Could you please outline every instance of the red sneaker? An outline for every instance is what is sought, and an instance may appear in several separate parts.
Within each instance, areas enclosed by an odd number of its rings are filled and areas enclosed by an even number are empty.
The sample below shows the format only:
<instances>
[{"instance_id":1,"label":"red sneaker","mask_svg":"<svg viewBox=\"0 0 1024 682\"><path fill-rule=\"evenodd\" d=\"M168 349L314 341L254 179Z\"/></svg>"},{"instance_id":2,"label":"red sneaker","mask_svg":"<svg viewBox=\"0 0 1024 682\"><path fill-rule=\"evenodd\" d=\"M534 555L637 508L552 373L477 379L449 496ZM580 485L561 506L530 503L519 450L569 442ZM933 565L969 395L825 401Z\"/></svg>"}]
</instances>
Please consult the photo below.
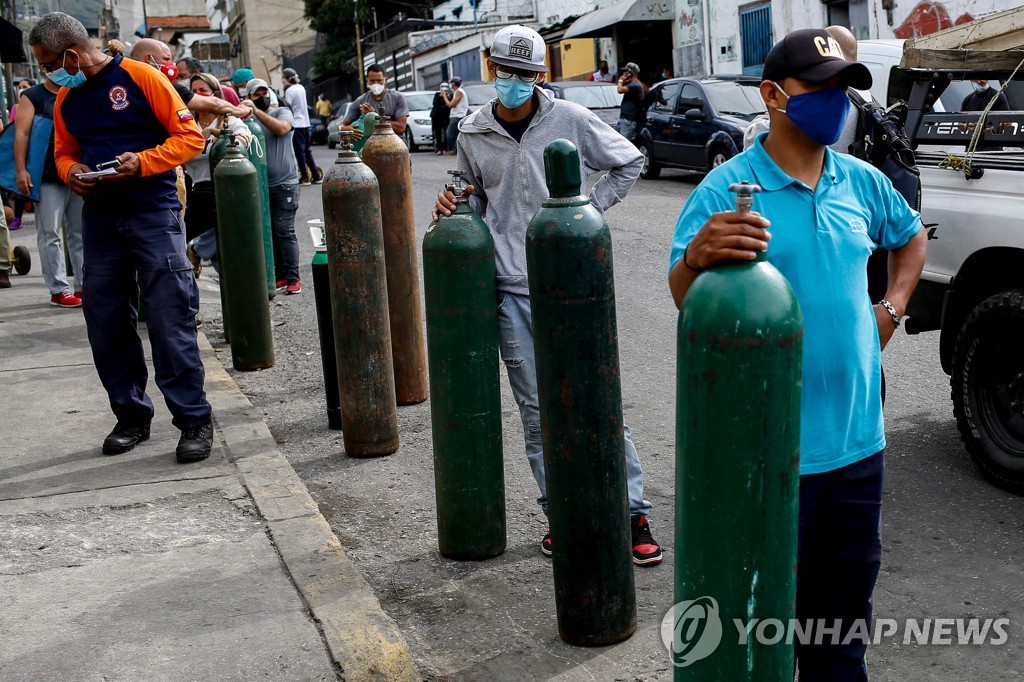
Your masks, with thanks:
<instances>
[{"instance_id":1,"label":"red sneaker","mask_svg":"<svg viewBox=\"0 0 1024 682\"><path fill-rule=\"evenodd\" d=\"M282 292L287 288L288 282L286 279L278 279L275 284L276 292Z\"/></svg>"},{"instance_id":2,"label":"red sneaker","mask_svg":"<svg viewBox=\"0 0 1024 682\"><path fill-rule=\"evenodd\" d=\"M74 297L81 299L83 299L83 292L81 291L75 291L74 293Z\"/></svg>"},{"instance_id":3,"label":"red sneaker","mask_svg":"<svg viewBox=\"0 0 1024 682\"><path fill-rule=\"evenodd\" d=\"M550 533L546 533L542 540L541 547L541 551L544 556L550 558L552 555L552 542L551 538Z\"/></svg>"},{"instance_id":4,"label":"red sneaker","mask_svg":"<svg viewBox=\"0 0 1024 682\"><path fill-rule=\"evenodd\" d=\"M62 292L57 294L52 295L50 301L51 306L66 308L77 308L82 306L82 300L68 292Z\"/></svg>"},{"instance_id":5,"label":"red sneaker","mask_svg":"<svg viewBox=\"0 0 1024 682\"><path fill-rule=\"evenodd\" d=\"M661 547L653 538L647 518L643 515L631 519L633 563L640 566L652 566L662 563L663 555Z\"/></svg>"},{"instance_id":6,"label":"red sneaker","mask_svg":"<svg viewBox=\"0 0 1024 682\"><path fill-rule=\"evenodd\" d=\"M302 293L302 286L300 280L296 280L293 282L288 282L286 286L286 295L293 295Z\"/></svg>"}]
</instances>

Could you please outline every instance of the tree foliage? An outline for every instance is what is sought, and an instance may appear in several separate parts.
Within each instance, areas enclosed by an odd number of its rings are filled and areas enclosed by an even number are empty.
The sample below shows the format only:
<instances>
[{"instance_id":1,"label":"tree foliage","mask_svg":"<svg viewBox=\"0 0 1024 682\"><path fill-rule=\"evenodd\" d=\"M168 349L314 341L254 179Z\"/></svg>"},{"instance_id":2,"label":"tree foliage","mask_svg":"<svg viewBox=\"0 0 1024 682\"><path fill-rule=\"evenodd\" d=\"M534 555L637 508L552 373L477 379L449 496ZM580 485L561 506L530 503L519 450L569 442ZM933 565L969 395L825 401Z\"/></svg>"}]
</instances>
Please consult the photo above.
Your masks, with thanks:
<instances>
[{"instance_id":1,"label":"tree foliage","mask_svg":"<svg viewBox=\"0 0 1024 682\"><path fill-rule=\"evenodd\" d=\"M433 3L429 1L373 0L304 0L305 14L312 28L322 35L322 47L315 56L314 66L320 73L338 74L352 71L350 61L356 57L356 39L355 20L359 20L362 27L362 37L372 30L375 14L378 25L384 26L401 12L407 16L425 18L431 17Z\"/></svg>"},{"instance_id":2,"label":"tree foliage","mask_svg":"<svg viewBox=\"0 0 1024 682\"><path fill-rule=\"evenodd\" d=\"M304 0L305 14L310 23L310 27L322 35L322 46L315 56L314 66L318 72L325 74L335 74L352 71L345 63L356 56L355 29L356 4L351 0ZM358 8L361 14L365 10L366 4L362 2Z\"/></svg>"}]
</instances>

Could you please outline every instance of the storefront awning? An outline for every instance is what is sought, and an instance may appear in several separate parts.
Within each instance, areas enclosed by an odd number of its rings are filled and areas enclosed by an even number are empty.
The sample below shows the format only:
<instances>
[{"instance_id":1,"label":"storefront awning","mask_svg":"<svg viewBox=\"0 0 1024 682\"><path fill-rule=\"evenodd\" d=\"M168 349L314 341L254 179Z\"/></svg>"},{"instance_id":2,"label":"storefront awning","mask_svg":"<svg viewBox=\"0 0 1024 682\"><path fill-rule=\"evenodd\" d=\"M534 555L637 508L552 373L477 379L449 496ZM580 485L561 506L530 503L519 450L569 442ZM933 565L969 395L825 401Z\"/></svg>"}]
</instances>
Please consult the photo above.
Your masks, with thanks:
<instances>
[{"instance_id":1,"label":"storefront awning","mask_svg":"<svg viewBox=\"0 0 1024 682\"><path fill-rule=\"evenodd\" d=\"M666 1L636 0L628 0L593 11L584 15L578 19L567 29L562 39L593 37L613 37L613 26L621 22L671 21L673 17L672 3Z\"/></svg>"}]
</instances>

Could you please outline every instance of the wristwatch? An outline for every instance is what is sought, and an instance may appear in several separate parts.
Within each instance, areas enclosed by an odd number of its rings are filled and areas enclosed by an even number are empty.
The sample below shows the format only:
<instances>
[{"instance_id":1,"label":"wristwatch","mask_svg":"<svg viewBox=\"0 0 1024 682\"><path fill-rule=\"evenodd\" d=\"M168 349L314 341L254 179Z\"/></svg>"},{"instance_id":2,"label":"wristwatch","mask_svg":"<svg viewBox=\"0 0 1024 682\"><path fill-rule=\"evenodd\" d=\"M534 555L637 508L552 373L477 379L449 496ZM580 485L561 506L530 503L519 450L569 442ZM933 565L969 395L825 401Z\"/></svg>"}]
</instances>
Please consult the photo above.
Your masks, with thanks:
<instances>
[{"instance_id":1,"label":"wristwatch","mask_svg":"<svg viewBox=\"0 0 1024 682\"><path fill-rule=\"evenodd\" d=\"M878 302L888 311L892 318L894 325L895 329L899 329L901 322L900 317L895 309L890 302L885 299L883 299Z\"/></svg>"}]
</instances>

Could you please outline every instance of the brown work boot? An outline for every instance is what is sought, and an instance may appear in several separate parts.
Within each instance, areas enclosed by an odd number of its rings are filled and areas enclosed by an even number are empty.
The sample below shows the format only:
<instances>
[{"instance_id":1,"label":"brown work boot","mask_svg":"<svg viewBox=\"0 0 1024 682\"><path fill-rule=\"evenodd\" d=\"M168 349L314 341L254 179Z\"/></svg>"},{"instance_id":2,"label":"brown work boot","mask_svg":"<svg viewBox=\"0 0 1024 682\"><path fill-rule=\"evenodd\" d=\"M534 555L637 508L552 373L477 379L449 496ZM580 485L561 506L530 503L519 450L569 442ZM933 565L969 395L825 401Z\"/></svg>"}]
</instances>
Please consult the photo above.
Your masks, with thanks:
<instances>
[{"instance_id":1,"label":"brown work boot","mask_svg":"<svg viewBox=\"0 0 1024 682\"><path fill-rule=\"evenodd\" d=\"M0 271L0 289L9 288L12 286L9 275L8 271Z\"/></svg>"}]
</instances>

